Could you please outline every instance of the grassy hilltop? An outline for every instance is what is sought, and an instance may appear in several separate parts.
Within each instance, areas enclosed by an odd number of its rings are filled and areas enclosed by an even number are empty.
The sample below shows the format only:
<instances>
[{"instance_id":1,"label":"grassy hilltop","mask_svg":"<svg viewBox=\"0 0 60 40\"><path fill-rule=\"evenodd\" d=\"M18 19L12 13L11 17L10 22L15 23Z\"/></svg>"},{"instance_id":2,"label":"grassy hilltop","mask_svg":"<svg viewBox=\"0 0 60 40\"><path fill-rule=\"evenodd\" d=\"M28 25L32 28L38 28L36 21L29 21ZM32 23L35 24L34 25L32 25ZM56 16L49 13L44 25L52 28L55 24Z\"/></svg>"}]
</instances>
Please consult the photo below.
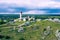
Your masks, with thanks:
<instances>
[{"instance_id":1,"label":"grassy hilltop","mask_svg":"<svg viewBox=\"0 0 60 40\"><path fill-rule=\"evenodd\" d=\"M17 26L25 22L22 21L20 22L17 22L9 24L4 24L0 26L0 35L1 35L5 36L1 39L3 40L6 40L7 39L6 36L9 36L10 38L10 40L42 40L43 32L44 28L48 27L46 26L51 26L52 31L51 32L48 36L45 36L47 37L43 40L57 40L56 36L55 35L55 31L58 29L60 29L60 23L53 22L49 21L42 21L44 20L40 21L33 22L28 26L23 26L24 30L24 32L17 32L18 28L17 28L14 30L10 31L11 26L12 28L15 27L19 27ZM37 28L38 29L33 30L32 28L36 27L34 26L37 25L36 29Z\"/></svg>"}]
</instances>

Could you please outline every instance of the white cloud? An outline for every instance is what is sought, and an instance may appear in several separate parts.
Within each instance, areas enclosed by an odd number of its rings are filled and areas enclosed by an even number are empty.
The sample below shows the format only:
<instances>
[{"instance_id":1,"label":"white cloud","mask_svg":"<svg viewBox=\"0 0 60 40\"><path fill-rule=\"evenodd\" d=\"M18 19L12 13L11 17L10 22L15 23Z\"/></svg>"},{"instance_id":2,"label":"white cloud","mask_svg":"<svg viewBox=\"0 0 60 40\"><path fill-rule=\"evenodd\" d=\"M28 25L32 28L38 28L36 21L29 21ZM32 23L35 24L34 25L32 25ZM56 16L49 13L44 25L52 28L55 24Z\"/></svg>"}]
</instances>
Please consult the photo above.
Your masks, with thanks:
<instances>
[{"instance_id":1,"label":"white cloud","mask_svg":"<svg viewBox=\"0 0 60 40\"><path fill-rule=\"evenodd\" d=\"M0 5L1 3L8 4L13 4L17 6L21 7L34 8L38 8L45 7L58 8L60 7L60 2L58 2L50 0L0 0Z\"/></svg>"},{"instance_id":2,"label":"white cloud","mask_svg":"<svg viewBox=\"0 0 60 40\"><path fill-rule=\"evenodd\" d=\"M40 11L36 10L32 10L30 11L22 13L25 14L46 14L45 11Z\"/></svg>"},{"instance_id":3,"label":"white cloud","mask_svg":"<svg viewBox=\"0 0 60 40\"><path fill-rule=\"evenodd\" d=\"M10 12L15 12L17 10L13 9L8 9L10 8L6 9Z\"/></svg>"},{"instance_id":4,"label":"white cloud","mask_svg":"<svg viewBox=\"0 0 60 40\"><path fill-rule=\"evenodd\" d=\"M60 13L52 13L50 14L60 15Z\"/></svg>"},{"instance_id":5,"label":"white cloud","mask_svg":"<svg viewBox=\"0 0 60 40\"><path fill-rule=\"evenodd\" d=\"M28 9L34 9L41 8L39 9L47 7L46 8L48 7L49 8L60 8L60 2L58 2L50 0L0 0L0 4L1 4L3 5L0 5L0 9L2 7L4 9L6 9L10 12L15 12L17 10L13 8L15 7L19 8L17 7L24 7L22 8L26 7ZM41 11L40 9L40 11L36 10L32 10L24 13L27 14L46 14L45 11ZM11 8L10 9L10 7L11 7ZM54 14L55 14L55 13L54 12ZM59 12L59 14L60 14L60 13Z\"/></svg>"}]
</instances>

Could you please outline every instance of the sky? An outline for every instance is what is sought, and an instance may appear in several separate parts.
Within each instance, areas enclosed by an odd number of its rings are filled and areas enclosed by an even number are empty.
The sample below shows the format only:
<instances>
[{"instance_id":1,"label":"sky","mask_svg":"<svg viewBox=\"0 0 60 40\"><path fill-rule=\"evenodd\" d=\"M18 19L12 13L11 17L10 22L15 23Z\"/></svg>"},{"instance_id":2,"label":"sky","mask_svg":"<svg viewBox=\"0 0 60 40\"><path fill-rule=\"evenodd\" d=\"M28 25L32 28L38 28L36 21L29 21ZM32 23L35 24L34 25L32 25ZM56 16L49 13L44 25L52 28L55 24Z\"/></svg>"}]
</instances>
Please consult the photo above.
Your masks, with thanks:
<instances>
[{"instance_id":1,"label":"sky","mask_svg":"<svg viewBox=\"0 0 60 40\"><path fill-rule=\"evenodd\" d=\"M19 14L22 10L23 14L56 14L60 15L60 0L0 0L0 14Z\"/></svg>"}]
</instances>

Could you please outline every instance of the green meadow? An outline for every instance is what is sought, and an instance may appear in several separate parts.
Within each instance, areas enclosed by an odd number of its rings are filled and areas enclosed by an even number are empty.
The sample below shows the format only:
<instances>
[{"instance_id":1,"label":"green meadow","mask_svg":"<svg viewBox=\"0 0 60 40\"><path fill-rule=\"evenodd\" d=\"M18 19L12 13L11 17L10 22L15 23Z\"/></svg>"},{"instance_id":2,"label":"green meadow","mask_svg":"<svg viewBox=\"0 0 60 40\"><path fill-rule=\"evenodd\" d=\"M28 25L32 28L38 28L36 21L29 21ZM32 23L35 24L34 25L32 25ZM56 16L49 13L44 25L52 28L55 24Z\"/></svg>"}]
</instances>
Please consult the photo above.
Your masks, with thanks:
<instances>
[{"instance_id":1,"label":"green meadow","mask_svg":"<svg viewBox=\"0 0 60 40\"><path fill-rule=\"evenodd\" d=\"M56 30L59 29L60 29L60 23L48 21L44 21L43 20L39 21L33 22L28 26L23 26L24 30L24 32L17 32L18 28L18 25L25 23L22 21L20 22L18 21L14 23L8 24L4 24L0 25L0 35L1 35L5 36L1 39L4 40L43 40L42 38L43 36L43 32L44 28L48 27L46 26L51 26L51 30L52 29L49 35L46 36L44 40L53 40L57 40L56 36L55 35ZM11 31L10 32L11 29L9 28L13 27L11 28L16 27L16 29ZM37 25L35 30L32 29L36 26L34 25L36 25ZM6 36L7 36L11 37L7 39Z\"/></svg>"}]
</instances>

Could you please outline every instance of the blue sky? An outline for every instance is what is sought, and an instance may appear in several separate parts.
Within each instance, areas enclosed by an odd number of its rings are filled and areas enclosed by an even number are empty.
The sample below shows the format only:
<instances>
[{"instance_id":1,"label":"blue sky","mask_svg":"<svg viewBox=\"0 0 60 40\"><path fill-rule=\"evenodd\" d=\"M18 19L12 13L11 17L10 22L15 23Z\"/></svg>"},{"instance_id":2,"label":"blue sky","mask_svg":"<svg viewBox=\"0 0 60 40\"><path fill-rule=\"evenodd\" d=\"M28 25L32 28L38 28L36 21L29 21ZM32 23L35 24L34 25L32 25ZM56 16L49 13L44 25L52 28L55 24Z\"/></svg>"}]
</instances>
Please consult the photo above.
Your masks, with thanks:
<instances>
[{"instance_id":1,"label":"blue sky","mask_svg":"<svg viewBox=\"0 0 60 40\"><path fill-rule=\"evenodd\" d=\"M21 12L19 11L22 11L24 15L25 14L56 14L60 15L60 0L0 0L0 14L17 14Z\"/></svg>"}]
</instances>

